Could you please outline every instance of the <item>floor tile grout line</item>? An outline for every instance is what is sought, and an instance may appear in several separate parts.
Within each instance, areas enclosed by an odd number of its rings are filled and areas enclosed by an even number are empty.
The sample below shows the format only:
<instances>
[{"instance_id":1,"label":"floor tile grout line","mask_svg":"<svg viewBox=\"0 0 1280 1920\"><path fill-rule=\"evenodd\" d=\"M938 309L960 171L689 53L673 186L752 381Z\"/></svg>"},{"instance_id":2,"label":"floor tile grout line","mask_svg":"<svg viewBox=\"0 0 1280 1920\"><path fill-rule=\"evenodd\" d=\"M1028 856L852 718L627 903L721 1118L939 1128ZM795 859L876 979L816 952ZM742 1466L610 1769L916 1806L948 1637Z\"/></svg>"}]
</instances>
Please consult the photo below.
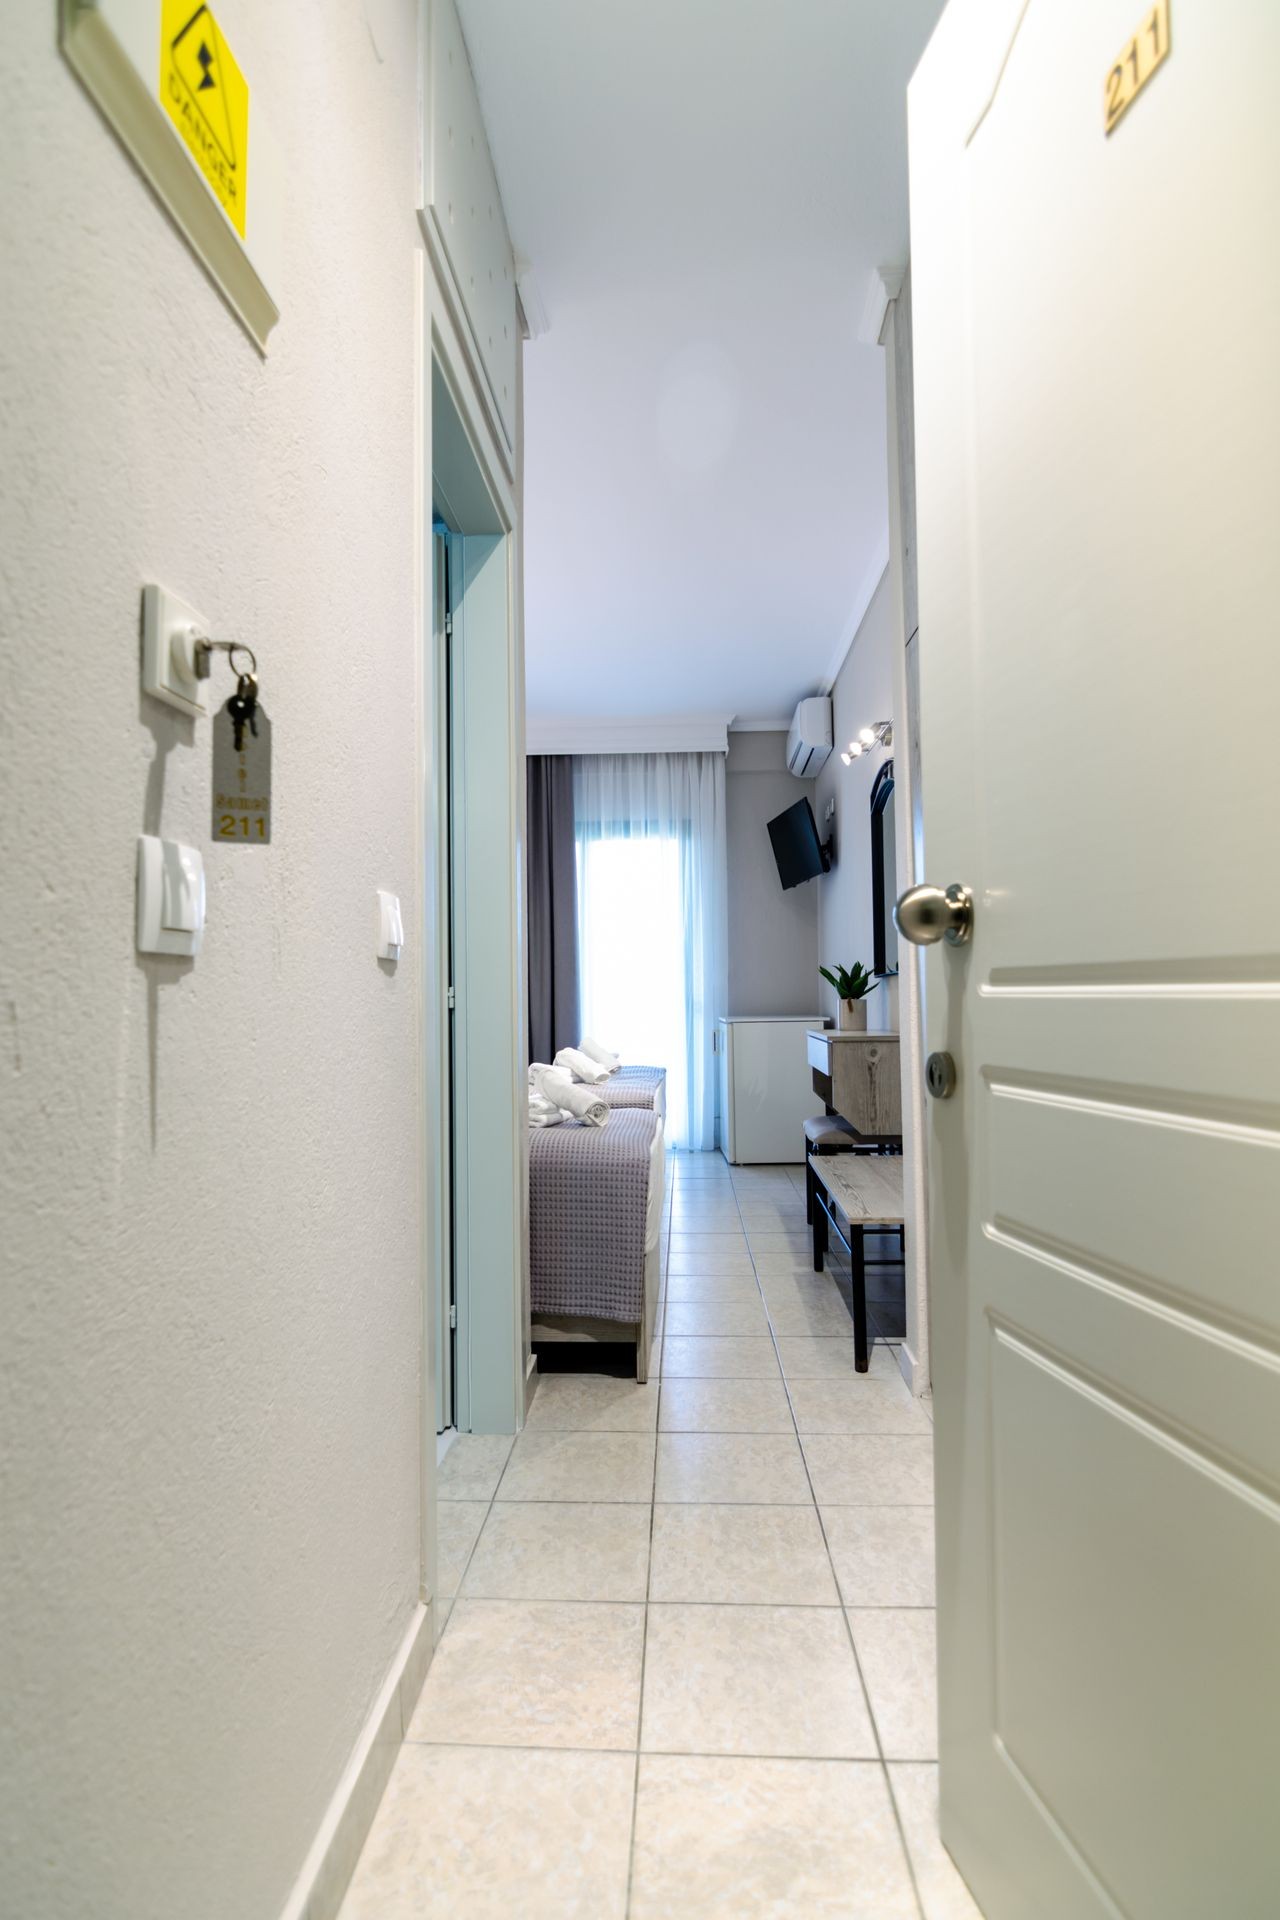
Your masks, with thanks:
<instances>
[{"instance_id":1,"label":"floor tile grout line","mask_svg":"<svg viewBox=\"0 0 1280 1920\"><path fill-rule=\"evenodd\" d=\"M628 1920L631 1912L637 1835L640 1762L643 1742L643 1718L654 1538L658 1445L656 1429L649 1509L649 1547L647 1559L636 1733L636 1745L624 1915ZM660 1417L662 1395L665 1379L665 1369L660 1366L658 1388L658 1413ZM664 1338L665 1334L665 1272L663 1284Z\"/></svg>"},{"instance_id":2,"label":"floor tile grout line","mask_svg":"<svg viewBox=\"0 0 1280 1920\"><path fill-rule=\"evenodd\" d=\"M883 1511L887 1510L930 1511L935 1505L934 1501L896 1499L892 1500L828 1500L818 1503L825 1509ZM618 1506L643 1506L651 1503L642 1500L618 1500L591 1498L580 1500L554 1496L531 1496L524 1499L495 1503L505 1506L547 1505ZM743 1506L798 1506L805 1502L776 1499L679 1499L665 1498L652 1504L677 1506L700 1505ZM754 1438L786 1440L793 1436L786 1432L757 1434L747 1430L715 1431L705 1435L684 1430L668 1430L668 1438L720 1438L731 1439ZM867 1436L868 1437L907 1438L928 1438L923 1435ZM828 1438L860 1438L864 1435L837 1435ZM483 1502L445 1502L444 1504L483 1504Z\"/></svg>"},{"instance_id":3,"label":"floor tile grout line","mask_svg":"<svg viewBox=\"0 0 1280 1920\"><path fill-rule=\"evenodd\" d=\"M515 1500L499 1501L519 1436L513 1436L450 1601L465 1599L483 1606L564 1605L636 1607L636 1600L556 1600L547 1596L523 1600L500 1596L464 1596L462 1590L484 1533L498 1504L510 1507L536 1505L559 1506L649 1506L648 1553L643 1604L641 1658L634 1746L577 1745L573 1743L542 1746L536 1743L451 1740L407 1740L409 1745L458 1751L574 1753L584 1755L626 1755L633 1760L633 1786L624 1913L629 1916L633 1908L637 1849L639 1779L641 1760L646 1757L643 1740L649 1614L652 1608L743 1608L755 1611L793 1610L802 1604L806 1612L833 1611L832 1603L810 1605L793 1601L654 1600L652 1593L653 1549L658 1506L681 1509L693 1506L772 1509L784 1512L802 1512L805 1502L780 1500L719 1500L657 1501L657 1480L660 1440L663 1433L733 1437L791 1438L799 1450L810 1505L816 1513L836 1597L833 1609L841 1613L865 1705L875 1753L810 1755L799 1752L745 1752L731 1748L674 1747L652 1749L652 1758L765 1761L783 1766L823 1764L838 1767L876 1768L885 1786L917 1907L921 1908L921 1897L883 1742L854 1641L848 1607L842 1593L814 1484L779 1343L781 1338L847 1341L847 1334L814 1334L807 1328L788 1336L773 1323L736 1186L733 1191L750 1271L765 1313L767 1330L786 1400L791 1428L772 1433L752 1428L663 1428L662 1421L668 1376L662 1363L666 1352L660 1347L654 1424L653 1428L575 1427L539 1429L562 1436L574 1433L626 1433L653 1441L653 1465L649 1501ZM660 1266L659 1307L662 1340L665 1347L672 1236L677 1228L669 1212L664 1218L665 1238ZM738 1386L759 1384L749 1375L677 1375L675 1381L705 1379ZM828 1502L830 1506L914 1506L923 1502ZM694 1334L669 1336L685 1340L765 1337L761 1335ZM907 1608L860 1608L860 1611L932 1611L932 1607ZM875 1439L895 1436L875 1434ZM840 1434L841 1439L858 1437Z\"/></svg>"},{"instance_id":4,"label":"floor tile grout line","mask_svg":"<svg viewBox=\"0 0 1280 1920\"><path fill-rule=\"evenodd\" d=\"M723 1760L745 1760L839 1767L860 1766L884 1771L884 1765L875 1754L819 1755L747 1751L707 1748L658 1748L646 1750L642 1756L633 1748L573 1745L561 1746L547 1744L477 1742L417 1739L404 1743L427 1750L437 1748L454 1752L462 1751L500 1753L574 1753L586 1756L605 1754L628 1757ZM937 1766L936 1761L894 1758L889 1765Z\"/></svg>"},{"instance_id":5,"label":"floor tile grout line","mask_svg":"<svg viewBox=\"0 0 1280 1920\"><path fill-rule=\"evenodd\" d=\"M904 1860L920 1918L926 1920L923 1903L899 1810L892 1788L880 1730L865 1675L863 1671L828 1536L814 1488L785 1369L778 1353L779 1365L813 1503L835 1590L840 1599L843 1624L876 1747L881 1774L898 1834Z\"/></svg>"},{"instance_id":6,"label":"floor tile grout line","mask_svg":"<svg viewBox=\"0 0 1280 1920\"><path fill-rule=\"evenodd\" d=\"M635 1832L638 1804L639 1768L643 1737L643 1704L648 1622L648 1613L651 1605L717 1606L734 1605L756 1607L787 1603L705 1601L682 1601L654 1602L652 1598L652 1556L654 1528L657 1506L662 1505L684 1507L695 1505L717 1506L774 1507L793 1511L802 1509L804 1502L759 1501L747 1502L722 1501L657 1502L656 1485L658 1438L663 1431L679 1432L691 1430L665 1429L661 1426L662 1403L667 1376L664 1369L660 1369L657 1382L658 1398L654 1428L633 1429L589 1428L543 1429L543 1431L563 1433L581 1432L638 1431L641 1438L652 1434L654 1439L654 1478L648 1503L650 1516L649 1533L649 1554L646 1576L645 1608L641 1667L640 1690L638 1705L636 1745L634 1749L627 1748L611 1749L589 1748L584 1751L611 1751L634 1753L635 1765L627 1890L627 1910L630 1911L635 1857ZM848 1621L848 1614L831 1559L830 1549L813 1485L803 1441L796 1418L785 1370L778 1347L779 1332L768 1318L768 1306L764 1296L761 1280L744 1222L742 1231L752 1276L755 1282L757 1292L766 1313L768 1337L773 1341L775 1357L786 1395L788 1408L791 1416L791 1435L799 1449L809 1491L809 1503L818 1515L820 1529L831 1567L837 1600L835 1610L841 1612L859 1676L859 1680L868 1709L869 1721L877 1747L877 1754L865 1756L816 1756L792 1755L784 1756L763 1754L758 1756L720 1755L713 1754L706 1757L745 1757L777 1759L788 1758L800 1761L807 1759L825 1758L838 1765L842 1759L847 1763L875 1764L879 1766L891 1799L898 1828L906 1854L905 1842L896 1800L892 1792L892 1783L889 1779L878 1728L866 1689ZM508 1451L508 1455L488 1503L485 1517L468 1557L458 1587L459 1594L476 1547L494 1507L498 1502L499 1493L510 1463L512 1449ZM666 1249L661 1275L660 1302L664 1318L663 1335L665 1340L665 1313L668 1303L667 1286L671 1276L669 1272L670 1242L674 1226L668 1223ZM528 1501L509 1501L502 1503L508 1505L529 1505L533 1504L568 1505L598 1504L603 1505L643 1505L645 1502L614 1502L552 1501L540 1502ZM552 1604L579 1604L588 1605L615 1604L634 1605L635 1602L566 1601ZM722 1335L685 1335L676 1337L688 1339L734 1337ZM846 1336L799 1335L790 1337L833 1338L839 1340ZM469 1746L477 1743L451 1743L436 1742L431 1744ZM721 1380L735 1379L736 1376L707 1376ZM741 1437L738 1429L727 1429L726 1433L732 1433L734 1437ZM489 1604L501 1605L503 1601L495 1597ZM548 1751L564 1751L564 1748L552 1748ZM507 1604L522 1604L519 1600ZM523 1604L539 1604L536 1602L524 1602ZM738 1212L741 1220L741 1209L739 1205ZM774 1435L769 1437L784 1437L784 1435ZM676 1749L673 1754L684 1751ZM703 1376L681 1376L696 1378ZM903 1504L897 1502L885 1504ZM829 1606L824 1610L831 1611Z\"/></svg>"},{"instance_id":7,"label":"floor tile grout line","mask_svg":"<svg viewBox=\"0 0 1280 1920\"><path fill-rule=\"evenodd\" d=\"M510 1507L536 1506L643 1507L649 1505L668 1506L801 1507L805 1502L774 1499L751 1500L735 1499L626 1499L586 1496L577 1498L561 1495L533 1495L490 1503ZM881 1511L901 1509L917 1511L930 1511L936 1503L919 1501L829 1501L820 1504L828 1509ZM748 1431L740 1430L708 1436L728 1438L789 1438L787 1433L756 1435ZM862 1437L857 1435L821 1436L846 1439ZM883 1436L895 1438L927 1436L893 1436Z\"/></svg>"},{"instance_id":8,"label":"floor tile grout line","mask_svg":"<svg viewBox=\"0 0 1280 1920\"><path fill-rule=\"evenodd\" d=\"M439 1594L437 1598L442 1601L448 1599L451 1619L453 1606L461 1595L464 1582L479 1543L497 1500L498 1490L504 1477L519 1434L512 1436L506 1457L486 1506L486 1511L468 1552L456 1586L450 1595ZM439 1533L438 1508L440 1504L451 1504L437 1498L437 1563L439 1548ZM438 1647L449 1622L445 1622L445 1627L437 1634L435 1646ZM460 1434L458 1440L474 1437Z\"/></svg>"},{"instance_id":9,"label":"floor tile grout line","mask_svg":"<svg viewBox=\"0 0 1280 1920\"><path fill-rule=\"evenodd\" d=\"M537 1427L535 1436L567 1438L577 1434L613 1435L617 1437L643 1438L656 1433L705 1433L711 1435L756 1435L763 1437L791 1432L793 1428L720 1427L664 1428L659 1426L642 1428L594 1427ZM917 1427L897 1429L825 1429L799 1430L802 1446L806 1430L810 1439L888 1439L929 1438L928 1434ZM771 1376L744 1376L740 1375L690 1376L671 1376L671 1385L710 1384L729 1386L776 1384ZM484 1501L488 1496L444 1495L439 1497L443 1503ZM935 1503L894 1501L882 1504L906 1505ZM867 1502L829 1502L828 1505L874 1504ZM840 1384L839 1379L832 1382L819 1379L818 1384Z\"/></svg>"},{"instance_id":10,"label":"floor tile grout line","mask_svg":"<svg viewBox=\"0 0 1280 1920\"><path fill-rule=\"evenodd\" d=\"M927 1920L923 1900L897 1799L895 1795L878 1719L857 1646L850 1618L850 1607L846 1604L832 1553L821 1506L817 1501L815 1489L815 1509L838 1592L841 1597L841 1612L846 1635L859 1680L877 1749L881 1771L907 1871L921 1920ZM884 1606L867 1611L899 1611ZM804 1463L808 1472L807 1455Z\"/></svg>"},{"instance_id":11,"label":"floor tile grout line","mask_svg":"<svg viewBox=\"0 0 1280 1920\"><path fill-rule=\"evenodd\" d=\"M809 1602L790 1600L756 1600L744 1601L696 1598L648 1599L641 1597L629 1599L585 1599L581 1597L477 1595L461 1596L467 1604L483 1604L489 1606L540 1606L623 1607L632 1609L645 1606L660 1608L668 1607L761 1610L802 1610L808 1613L823 1612L936 1612L935 1608L927 1604L904 1605L900 1603L856 1604L829 1601Z\"/></svg>"}]
</instances>

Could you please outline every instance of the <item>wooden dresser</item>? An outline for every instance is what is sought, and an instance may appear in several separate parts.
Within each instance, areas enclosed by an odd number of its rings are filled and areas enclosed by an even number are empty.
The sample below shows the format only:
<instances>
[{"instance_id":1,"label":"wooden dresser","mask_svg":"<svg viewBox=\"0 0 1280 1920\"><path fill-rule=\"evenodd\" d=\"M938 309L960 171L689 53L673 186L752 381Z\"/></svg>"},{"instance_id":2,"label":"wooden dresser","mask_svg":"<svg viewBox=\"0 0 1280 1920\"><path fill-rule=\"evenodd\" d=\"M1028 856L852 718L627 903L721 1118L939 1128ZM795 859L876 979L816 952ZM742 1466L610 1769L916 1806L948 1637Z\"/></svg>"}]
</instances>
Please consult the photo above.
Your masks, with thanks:
<instances>
[{"instance_id":1,"label":"wooden dresser","mask_svg":"<svg viewBox=\"0 0 1280 1920\"><path fill-rule=\"evenodd\" d=\"M886 1140L899 1139L902 1132L902 1108L898 1034L809 1029L805 1035L814 1091L864 1138Z\"/></svg>"}]
</instances>

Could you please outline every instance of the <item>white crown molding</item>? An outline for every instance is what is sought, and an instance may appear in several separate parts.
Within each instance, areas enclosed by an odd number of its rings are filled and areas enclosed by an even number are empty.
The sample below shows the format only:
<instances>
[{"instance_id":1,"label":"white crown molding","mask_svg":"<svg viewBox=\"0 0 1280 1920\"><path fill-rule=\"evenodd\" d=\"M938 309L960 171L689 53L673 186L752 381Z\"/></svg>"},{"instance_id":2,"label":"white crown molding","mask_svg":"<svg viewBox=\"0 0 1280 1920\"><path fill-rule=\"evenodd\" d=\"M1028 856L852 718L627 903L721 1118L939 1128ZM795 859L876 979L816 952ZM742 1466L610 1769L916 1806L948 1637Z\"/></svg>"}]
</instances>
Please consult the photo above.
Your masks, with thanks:
<instances>
[{"instance_id":1,"label":"white crown molding","mask_svg":"<svg viewBox=\"0 0 1280 1920\"><path fill-rule=\"evenodd\" d=\"M645 717L528 715L526 729L526 750L531 755L680 752L727 752L730 715L684 715Z\"/></svg>"},{"instance_id":2,"label":"white crown molding","mask_svg":"<svg viewBox=\"0 0 1280 1920\"><path fill-rule=\"evenodd\" d=\"M857 334L860 343L873 346L881 344L880 338L887 307L898 297L905 275L905 267L886 265L870 271L863 310Z\"/></svg>"},{"instance_id":3,"label":"white crown molding","mask_svg":"<svg viewBox=\"0 0 1280 1920\"><path fill-rule=\"evenodd\" d=\"M788 732L792 722L789 716L784 718L754 719L741 719L735 718L731 721L728 731L741 733Z\"/></svg>"},{"instance_id":4,"label":"white crown molding","mask_svg":"<svg viewBox=\"0 0 1280 1920\"><path fill-rule=\"evenodd\" d=\"M820 686L820 691L829 694L834 686L872 601L889 566L889 532L887 524L874 552L872 561L859 590L826 676Z\"/></svg>"}]
</instances>

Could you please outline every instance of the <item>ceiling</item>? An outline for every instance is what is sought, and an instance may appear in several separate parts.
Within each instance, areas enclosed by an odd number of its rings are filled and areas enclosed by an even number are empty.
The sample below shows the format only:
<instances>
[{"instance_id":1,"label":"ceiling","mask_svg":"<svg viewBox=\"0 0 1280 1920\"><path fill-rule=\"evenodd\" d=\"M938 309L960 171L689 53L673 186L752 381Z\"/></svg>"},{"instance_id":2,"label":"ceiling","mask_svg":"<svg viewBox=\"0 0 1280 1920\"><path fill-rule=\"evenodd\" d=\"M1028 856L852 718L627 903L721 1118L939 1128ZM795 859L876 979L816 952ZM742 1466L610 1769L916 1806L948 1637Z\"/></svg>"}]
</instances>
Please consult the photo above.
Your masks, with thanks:
<instances>
[{"instance_id":1,"label":"ceiling","mask_svg":"<svg viewBox=\"0 0 1280 1920\"><path fill-rule=\"evenodd\" d=\"M788 718L798 698L826 684L882 571L888 544L883 352L856 339L872 269L905 260L907 245L905 86L941 10L943 0L790 0L458 0L513 242L532 269L550 328L525 346L525 611L529 713L540 716L727 714L752 722Z\"/></svg>"}]
</instances>

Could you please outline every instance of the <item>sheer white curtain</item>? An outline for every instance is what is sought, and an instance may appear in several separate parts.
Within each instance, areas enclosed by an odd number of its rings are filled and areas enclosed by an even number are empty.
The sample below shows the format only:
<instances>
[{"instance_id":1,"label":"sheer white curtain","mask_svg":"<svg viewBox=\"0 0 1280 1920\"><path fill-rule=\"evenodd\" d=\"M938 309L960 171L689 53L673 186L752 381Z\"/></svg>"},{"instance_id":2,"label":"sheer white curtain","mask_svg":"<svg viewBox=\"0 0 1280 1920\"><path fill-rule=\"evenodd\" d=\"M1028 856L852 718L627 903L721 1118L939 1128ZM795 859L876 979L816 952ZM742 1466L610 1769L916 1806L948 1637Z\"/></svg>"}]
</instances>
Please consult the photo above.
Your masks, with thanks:
<instances>
[{"instance_id":1,"label":"sheer white curtain","mask_svg":"<svg viewBox=\"0 0 1280 1920\"><path fill-rule=\"evenodd\" d=\"M668 1142L680 1148L709 1149L715 1146L716 1076L712 1037L727 991L725 756L717 753L587 755L574 759L574 803L578 869L578 959L582 1030L635 1064L654 1064L667 1068Z\"/></svg>"}]
</instances>

